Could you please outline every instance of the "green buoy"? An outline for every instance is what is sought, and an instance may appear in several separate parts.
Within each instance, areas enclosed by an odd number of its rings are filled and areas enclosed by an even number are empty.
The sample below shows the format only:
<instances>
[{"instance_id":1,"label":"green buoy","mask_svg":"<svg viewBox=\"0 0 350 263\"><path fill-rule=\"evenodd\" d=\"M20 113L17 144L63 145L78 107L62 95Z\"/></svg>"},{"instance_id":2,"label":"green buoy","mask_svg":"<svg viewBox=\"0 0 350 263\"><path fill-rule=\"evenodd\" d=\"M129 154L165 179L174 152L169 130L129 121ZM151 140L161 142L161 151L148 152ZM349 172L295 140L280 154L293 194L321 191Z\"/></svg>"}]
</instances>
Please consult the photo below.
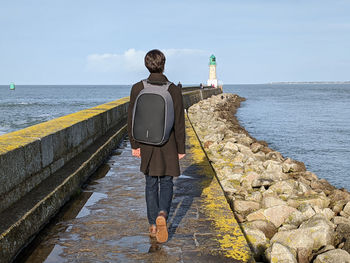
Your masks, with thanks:
<instances>
[{"instance_id":1,"label":"green buoy","mask_svg":"<svg viewBox=\"0 0 350 263\"><path fill-rule=\"evenodd\" d=\"M15 90L15 85L16 84L12 83L10 85L10 90Z\"/></svg>"}]
</instances>

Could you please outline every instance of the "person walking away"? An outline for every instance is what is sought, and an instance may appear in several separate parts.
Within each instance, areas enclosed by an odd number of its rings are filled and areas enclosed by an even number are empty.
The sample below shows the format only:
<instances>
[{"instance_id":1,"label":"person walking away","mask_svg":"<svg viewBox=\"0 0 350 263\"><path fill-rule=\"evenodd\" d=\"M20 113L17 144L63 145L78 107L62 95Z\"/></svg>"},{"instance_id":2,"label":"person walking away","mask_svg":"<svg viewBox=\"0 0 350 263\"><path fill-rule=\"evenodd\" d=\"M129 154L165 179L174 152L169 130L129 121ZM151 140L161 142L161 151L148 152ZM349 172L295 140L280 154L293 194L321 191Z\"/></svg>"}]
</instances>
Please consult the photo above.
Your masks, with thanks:
<instances>
[{"instance_id":1,"label":"person walking away","mask_svg":"<svg viewBox=\"0 0 350 263\"><path fill-rule=\"evenodd\" d=\"M162 145L153 145L137 141L132 137L132 126L133 110L136 99L140 91L144 89L144 85L141 80L132 86L130 94L130 101L128 111L128 134L131 145L133 156L141 158L140 170L144 175L146 180L145 193L150 236L156 238L159 243L167 242L168 237L167 222L173 196L173 178L180 175L180 171L179 160L185 156L185 122L181 88L171 83L168 89L173 102L174 112L174 123L168 140ZM164 55L161 51L155 49L148 52L144 58L145 66L149 70L150 74L146 82L155 86L161 86L168 82L167 77L163 74L166 59Z\"/></svg>"}]
</instances>

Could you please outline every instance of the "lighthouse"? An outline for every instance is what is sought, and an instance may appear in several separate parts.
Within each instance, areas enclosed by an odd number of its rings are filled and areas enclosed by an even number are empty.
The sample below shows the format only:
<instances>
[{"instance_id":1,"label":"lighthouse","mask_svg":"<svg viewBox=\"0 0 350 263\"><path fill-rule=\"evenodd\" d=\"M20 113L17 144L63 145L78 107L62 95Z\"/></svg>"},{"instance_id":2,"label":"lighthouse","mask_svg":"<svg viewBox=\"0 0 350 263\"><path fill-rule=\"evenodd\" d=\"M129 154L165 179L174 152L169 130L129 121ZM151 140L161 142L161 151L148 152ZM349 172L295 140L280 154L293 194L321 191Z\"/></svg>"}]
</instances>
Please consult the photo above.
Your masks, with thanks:
<instances>
[{"instance_id":1,"label":"lighthouse","mask_svg":"<svg viewBox=\"0 0 350 263\"><path fill-rule=\"evenodd\" d=\"M218 81L216 75L216 57L213 55L211 55L209 59L209 78L206 85L211 86L217 87L218 85Z\"/></svg>"}]
</instances>

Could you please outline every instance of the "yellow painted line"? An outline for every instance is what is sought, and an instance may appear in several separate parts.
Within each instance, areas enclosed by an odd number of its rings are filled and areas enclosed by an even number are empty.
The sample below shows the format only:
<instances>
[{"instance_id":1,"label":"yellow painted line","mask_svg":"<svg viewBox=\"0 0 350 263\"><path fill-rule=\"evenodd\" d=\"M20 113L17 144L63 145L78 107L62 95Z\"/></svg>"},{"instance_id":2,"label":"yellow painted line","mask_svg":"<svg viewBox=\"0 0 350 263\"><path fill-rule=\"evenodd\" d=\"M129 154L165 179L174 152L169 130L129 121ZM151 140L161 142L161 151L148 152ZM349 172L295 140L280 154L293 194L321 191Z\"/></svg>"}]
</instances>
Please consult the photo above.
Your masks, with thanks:
<instances>
[{"instance_id":1,"label":"yellow painted line","mask_svg":"<svg viewBox=\"0 0 350 263\"><path fill-rule=\"evenodd\" d=\"M220 186L216 178L215 173L210 164L203 150L192 126L187 116L186 117L186 130L188 141L191 146L190 150L193 160L193 164L198 165L201 170L201 173L206 175L206 179L203 181L204 187L201 195L204 201L204 206L203 208L205 213L214 223L216 238L224 255L227 257L244 262L254 262L252 254L245 238L238 223L235 218Z\"/></svg>"}]
</instances>

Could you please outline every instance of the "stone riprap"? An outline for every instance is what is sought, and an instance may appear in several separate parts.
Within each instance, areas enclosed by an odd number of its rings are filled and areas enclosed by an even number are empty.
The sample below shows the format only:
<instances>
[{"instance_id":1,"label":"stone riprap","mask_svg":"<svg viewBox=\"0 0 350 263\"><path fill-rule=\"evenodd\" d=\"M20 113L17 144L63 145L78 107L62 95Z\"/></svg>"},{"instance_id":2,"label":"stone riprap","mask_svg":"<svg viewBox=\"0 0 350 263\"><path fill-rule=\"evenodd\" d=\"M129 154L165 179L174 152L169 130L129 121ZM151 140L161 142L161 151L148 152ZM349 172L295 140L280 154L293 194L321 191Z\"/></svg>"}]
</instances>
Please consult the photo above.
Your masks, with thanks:
<instances>
[{"instance_id":1,"label":"stone riprap","mask_svg":"<svg viewBox=\"0 0 350 263\"><path fill-rule=\"evenodd\" d=\"M314 173L307 171L303 163L283 156L278 152L268 147L267 143L256 139L249 135L245 129L241 127L235 116L236 111L244 99L234 94L221 94L199 102L188 109L188 116L216 173L228 201L255 255L256 260L271 262L349 262L350 244L350 193L344 189L337 189L323 179L319 179Z\"/></svg>"}]
</instances>

